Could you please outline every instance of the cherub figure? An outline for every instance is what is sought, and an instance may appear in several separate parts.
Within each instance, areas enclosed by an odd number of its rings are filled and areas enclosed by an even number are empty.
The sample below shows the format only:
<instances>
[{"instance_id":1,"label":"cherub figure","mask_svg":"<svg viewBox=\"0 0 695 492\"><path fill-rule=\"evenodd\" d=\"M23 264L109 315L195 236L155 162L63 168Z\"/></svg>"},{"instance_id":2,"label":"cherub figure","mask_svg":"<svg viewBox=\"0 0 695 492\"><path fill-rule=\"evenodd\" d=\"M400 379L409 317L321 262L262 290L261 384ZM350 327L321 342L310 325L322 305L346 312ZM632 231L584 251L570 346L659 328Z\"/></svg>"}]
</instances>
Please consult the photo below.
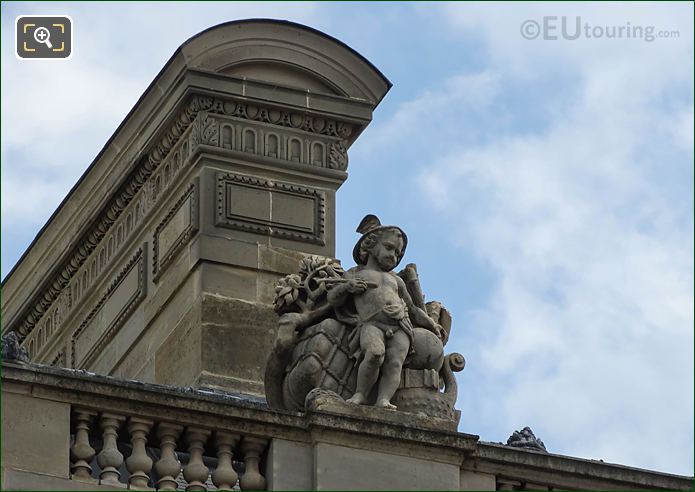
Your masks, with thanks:
<instances>
[{"instance_id":1,"label":"cherub figure","mask_svg":"<svg viewBox=\"0 0 695 492\"><path fill-rule=\"evenodd\" d=\"M403 363L413 347L413 324L429 329L441 338L441 328L421 309L414 304L403 280L391 271L400 263L407 245L407 237L404 231L396 226L382 226L375 215L367 215L356 230L363 235L354 247L353 257L358 265L345 273L346 282L334 286L328 293L328 299L331 305L339 307L346 303L347 296L352 295L357 316L355 320L356 326L351 335L350 350L359 363L357 376L356 391L348 402L356 404L366 404L368 395L381 375L375 406L390 409L396 409L391 400L399 385Z\"/></svg>"}]
</instances>

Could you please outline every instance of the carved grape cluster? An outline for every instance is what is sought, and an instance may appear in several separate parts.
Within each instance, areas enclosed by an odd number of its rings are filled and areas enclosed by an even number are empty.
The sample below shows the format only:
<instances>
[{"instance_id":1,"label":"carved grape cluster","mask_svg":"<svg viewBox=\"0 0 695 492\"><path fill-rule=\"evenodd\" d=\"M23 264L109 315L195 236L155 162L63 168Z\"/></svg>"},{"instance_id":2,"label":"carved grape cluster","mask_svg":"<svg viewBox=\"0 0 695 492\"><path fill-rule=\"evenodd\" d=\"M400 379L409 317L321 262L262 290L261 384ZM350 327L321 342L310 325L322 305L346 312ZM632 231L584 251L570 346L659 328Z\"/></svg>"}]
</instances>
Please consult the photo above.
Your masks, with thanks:
<instances>
[{"instance_id":1,"label":"carved grape cluster","mask_svg":"<svg viewBox=\"0 0 695 492\"><path fill-rule=\"evenodd\" d=\"M302 280L300 276L296 274L291 274L279 280L279 281L275 288L274 310L279 313L282 313L290 311L291 306L296 303L300 293L300 288L302 285Z\"/></svg>"},{"instance_id":2,"label":"carved grape cluster","mask_svg":"<svg viewBox=\"0 0 695 492\"><path fill-rule=\"evenodd\" d=\"M338 260L317 256L307 256L300 261L299 272L280 279L275 288L274 310L280 315L290 312L307 312L325 301L326 292L331 286L331 282L342 279L344 271Z\"/></svg>"},{"instance_id":3,"label":"carved grape cluster","mask_svg":"<svg viewBox=\"0 0 695 492\"><path fill-rule=\"evenodd\" d=\"M305 279L313 273L319 278L338 277L342 277L345 271L337 260L330 258L315 256L307 256L300 263L300 267L299 272L303 279Z\"/></svg>"}]
</instances>

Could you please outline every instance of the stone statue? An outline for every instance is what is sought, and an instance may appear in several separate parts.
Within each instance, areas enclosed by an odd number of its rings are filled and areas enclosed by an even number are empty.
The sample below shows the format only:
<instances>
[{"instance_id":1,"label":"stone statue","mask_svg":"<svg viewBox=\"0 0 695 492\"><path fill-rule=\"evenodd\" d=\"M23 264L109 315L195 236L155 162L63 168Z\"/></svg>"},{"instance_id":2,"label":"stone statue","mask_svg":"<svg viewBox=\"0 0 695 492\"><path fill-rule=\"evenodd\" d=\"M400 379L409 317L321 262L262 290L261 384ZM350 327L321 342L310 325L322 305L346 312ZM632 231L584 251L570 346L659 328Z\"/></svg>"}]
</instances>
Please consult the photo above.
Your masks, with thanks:
<instances>
[{"instance_id":1,"label":"stone statue","mask_svg":"<svg viewBox=\"0 0 695 492\"><path fill-rule=\"evenodd\" d=\"M337 260L313 256L303 259L298 273L282 278L276 288L275 310L280 315L277 339L266 366L265 388L269 407L304 411L307 395L314 390L328 391L349 404L370 405L387 409L407 411L458 421L458 412L454 410L457 389L453 371L462 370L465 362L460 354L443 355L451 327L451 316L438 301L425 304L415 265L411 264L398 274L393 272L403 257L407 244L406 232L396 226L383 226L375 215L367 215L356 230L362 235L353 249L353 257L357 265L345 272ZM445 393L438 392L442 381Z\"/></svg>"},{"instance_id":2,"label":"stone statue","mask_svg":"<svg viewBox=\"0 0 695 492\"><path fill-rule=\"evenodd\" d=\"M526 426L520 431L514 431L512 435L508 438L507 443L508 446L530 449L543 452L547 452L544 444L542 440L536 437L530 427Z\"/></svg>"},{"instance_id":3,"label":"stone statue","mask_svg":"<svg viewBox=\"0 0 695 492\"><path fill-rule=\"evenodd\" d=\"M5 361L29 362L29 356L27 350L21 346L18 336L14 331L11 331L2 337L2 342L1 359Z\"/></svg>"},{"instance_id":4,"label":"stone statue","mask_svg":"<svg viewBox=\"0 0 695 492\"><path fill-rule=\"evenodd\" d=\"M401 262L407 245L407 235L397 226L382 226L375 215L367 215L356 230L363 235L354 247L353 256L358 266L348 270L344 276L347 282L337 286L328 293L328 302L336 308L343 306L348 295L352 295L357 315L357 323L351 334L350 347L352 357L359 361L356 392L347 402L364 405L370 392L380 375L375 406L392 409L397 407L390 402L399 384L402 368L407 355L413 351L413 321L429 329L441 338L442 328L436 323L420 308L414 305L403 280L391 271Z\"/></svg>"}]
</instances>

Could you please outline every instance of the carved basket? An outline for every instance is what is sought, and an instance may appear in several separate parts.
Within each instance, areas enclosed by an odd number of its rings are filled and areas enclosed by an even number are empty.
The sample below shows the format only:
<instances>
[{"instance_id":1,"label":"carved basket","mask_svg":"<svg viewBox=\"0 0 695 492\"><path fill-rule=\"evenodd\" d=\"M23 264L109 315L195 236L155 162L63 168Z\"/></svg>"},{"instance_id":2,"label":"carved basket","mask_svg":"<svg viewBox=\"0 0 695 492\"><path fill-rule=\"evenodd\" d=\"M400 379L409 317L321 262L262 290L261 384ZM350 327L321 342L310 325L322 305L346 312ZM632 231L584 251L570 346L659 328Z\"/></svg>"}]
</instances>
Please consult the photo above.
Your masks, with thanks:
<instances>
[{"instance_id":1,"label":"carved basket","mask_svg":"<svg viewBox=\"0 0 695 492\"><path fill-rule=\"evenodd\" d=\"M348 331L345 325L333 319L327 319L320 323L307 328L302 333L293 351L291 362L287 370L287 374L283 384L283 394L285 403L288 408L303 411L306 396L314 387L332 391L346 399L354 395L356 380L356 372L354 360L349 357L348 340Z\"/></svg>"}]
</instances>

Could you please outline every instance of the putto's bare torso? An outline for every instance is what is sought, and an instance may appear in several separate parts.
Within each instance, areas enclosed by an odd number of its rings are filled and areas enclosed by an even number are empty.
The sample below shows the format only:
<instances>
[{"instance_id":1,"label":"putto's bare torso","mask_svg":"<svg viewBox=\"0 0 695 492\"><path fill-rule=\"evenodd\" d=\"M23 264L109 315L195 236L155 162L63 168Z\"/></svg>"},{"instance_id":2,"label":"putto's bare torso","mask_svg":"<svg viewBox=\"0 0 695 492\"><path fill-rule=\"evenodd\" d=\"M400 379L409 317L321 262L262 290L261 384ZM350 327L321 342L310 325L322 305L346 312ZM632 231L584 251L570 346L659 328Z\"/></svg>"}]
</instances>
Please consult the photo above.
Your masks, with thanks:
<instances>
[{"instance_id":1,"label":"putto's bare torso","mask_svg":"<svg viewBox=\"0 0 695 492\"><path fill-rule=\"evenodd\" d=\"M373 321L390 324L398 324L398 321L384 312L384 308L403 307L403 302L399 294L398 282L395 273L379 271L362 267L357 267L346 272L346 277L349 278L361 279L370 284L376 285L376 287L370 287L361 295L354 297L355 306L359 316L362 321Z\"/></svg>"}]
</instances>

